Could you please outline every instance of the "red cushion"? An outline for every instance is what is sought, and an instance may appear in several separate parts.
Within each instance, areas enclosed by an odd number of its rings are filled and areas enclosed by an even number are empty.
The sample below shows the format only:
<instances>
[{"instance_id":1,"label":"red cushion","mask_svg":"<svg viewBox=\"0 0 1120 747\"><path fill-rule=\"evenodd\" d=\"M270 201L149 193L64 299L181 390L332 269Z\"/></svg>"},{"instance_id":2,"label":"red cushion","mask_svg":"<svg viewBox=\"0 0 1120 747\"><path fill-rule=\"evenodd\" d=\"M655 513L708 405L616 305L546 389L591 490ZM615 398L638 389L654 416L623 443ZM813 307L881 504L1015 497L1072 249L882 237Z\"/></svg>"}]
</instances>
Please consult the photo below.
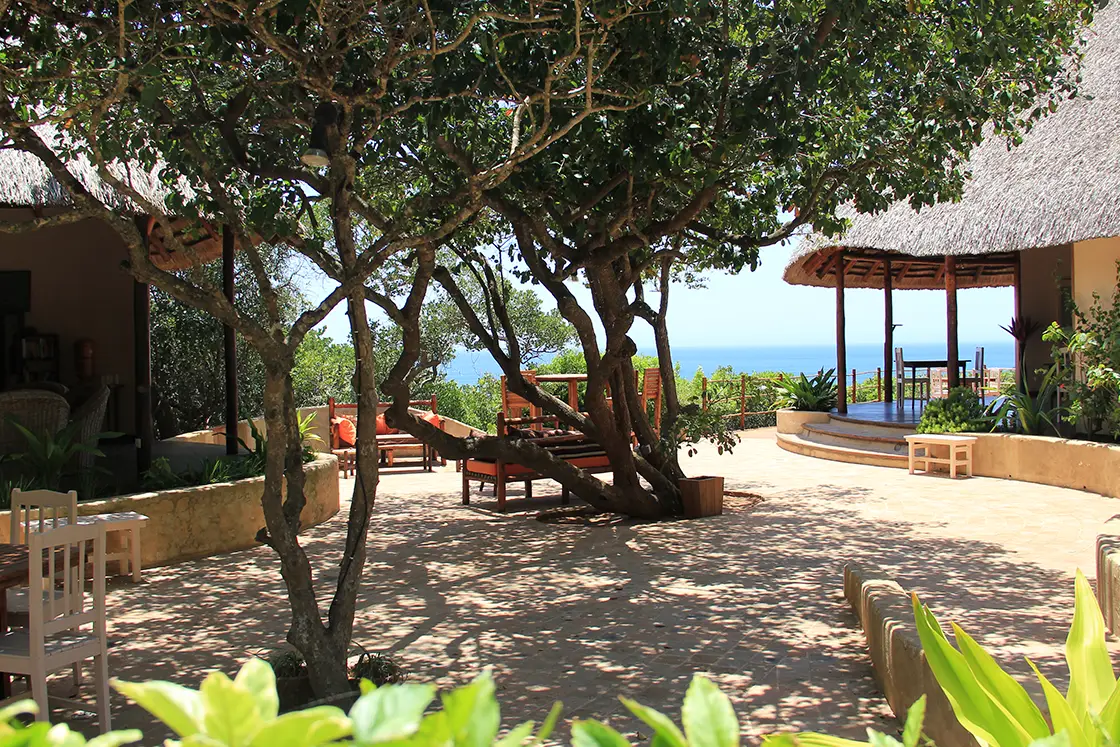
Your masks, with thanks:
<instances>
[{"instance_id":1,"label":"red cushion","mask_svg":"<svg viewBox=\"0 0 1120 747\"><path fill-rule=\"evenodd\" d=\"M425 421L437 428L442 428L443 419L437 414L432 412L428 412L421 418Z\"/></svg>"},{"instance_id":2,"label":"red cushion","mask_svg":"<svg viewBox=\"0 0 1120 747\"><path fill-rule=\"evenodd\" d=\"M399 433L398 429L393 428L388 425L384 413L377 415L376 424L376 435L387 435Z\"/></svg>"},{"instance_id":3,"label":"red cushion","mask_svg":"<svg viewBox=\"0 0 1120 747\"><path fill-rule=\"evenodd\" d=\"M341 417L335 419L334 425L336 429L336 433L341 446L348 447L355 445L357 436L355 423L349 418Z\"/></svg>"}]
</instances>

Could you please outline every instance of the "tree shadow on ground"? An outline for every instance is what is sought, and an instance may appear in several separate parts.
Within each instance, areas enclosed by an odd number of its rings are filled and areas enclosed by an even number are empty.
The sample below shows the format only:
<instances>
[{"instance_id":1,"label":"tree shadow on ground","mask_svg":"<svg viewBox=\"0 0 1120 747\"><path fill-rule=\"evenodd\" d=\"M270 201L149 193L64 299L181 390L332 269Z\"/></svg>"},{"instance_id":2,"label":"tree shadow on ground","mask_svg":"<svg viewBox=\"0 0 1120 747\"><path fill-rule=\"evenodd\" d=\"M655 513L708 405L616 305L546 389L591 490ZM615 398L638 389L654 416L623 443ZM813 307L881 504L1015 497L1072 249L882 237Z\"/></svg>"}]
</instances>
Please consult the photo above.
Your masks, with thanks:
<instances>
[{"instance_id":1,"label":"tree shadow on ground","mask_svg":"<svg viewBox=\"0 0 1120 747\"><path fill-rule=\"evenodd\" d=\"M703 520L587 527L537 522L537 508L557 504L547 483L535 486L534 506L519 505L511 486L511 515L492 512L485 497L461 507L458 474L446 470L383 480L370 534L370 556L358 604L355 640L369 650L390 650L407 665L416 679L450 685L464 682L484 667L494 668L506 727L518 719L542 718L555 699L566 704L566 717L604 717L630 735L649 732L625 714L616 697L622 694L675 715L693 672L708 673L733 698L748 735L798 727L859 738L867 726L896 729L874 681L858 624L842 597L842 568L847 561L878 564L933 605L943 619L957 619L1025 680L1025 652L1060 683L1065 679L1059 649L1070 617L1073 587L1068 574L1044 568L995 543L927 535L926 526L862 516L859 509L883 500L881 488L834 484L767 494L764 503L729 496L723 516ZM112 671L123 679L166 679L194 686L211 669L233 670L252 653L282 644L290 614L273 552L262 548L148 571L144 584L118 586L111 596ZM306 532L303 540L322 590L332 583L345 528L342 516ZM144 713L115 699L116 725L144 727L150 738L165 736ZM728 479L729 490L761 490L758 481Z\"/></svg>"}]
</instances>

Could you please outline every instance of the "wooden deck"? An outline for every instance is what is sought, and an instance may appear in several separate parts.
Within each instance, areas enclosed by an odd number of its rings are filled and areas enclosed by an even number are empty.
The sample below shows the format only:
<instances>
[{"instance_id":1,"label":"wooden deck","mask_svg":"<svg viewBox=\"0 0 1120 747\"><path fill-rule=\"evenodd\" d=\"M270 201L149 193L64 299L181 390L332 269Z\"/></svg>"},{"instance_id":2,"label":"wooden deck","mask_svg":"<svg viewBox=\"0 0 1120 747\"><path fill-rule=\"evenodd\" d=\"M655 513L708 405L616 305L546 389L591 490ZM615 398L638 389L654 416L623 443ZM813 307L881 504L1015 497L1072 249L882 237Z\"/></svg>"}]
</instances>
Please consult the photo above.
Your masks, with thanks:
<instances>
[{"instance_id":1,"label":"wooden deck","mask_svg":"<svg viewBox=\"0 0 1120 747\"><path fill-rule=\"evenodd\" d=\"M922 401L906 400L900 410L897 403L876 402L848 404L848 412L842 415L833 410L834 417L862 423L907 426L915 426L920 420L925 403Z\"/></svg>"}]
</instances>

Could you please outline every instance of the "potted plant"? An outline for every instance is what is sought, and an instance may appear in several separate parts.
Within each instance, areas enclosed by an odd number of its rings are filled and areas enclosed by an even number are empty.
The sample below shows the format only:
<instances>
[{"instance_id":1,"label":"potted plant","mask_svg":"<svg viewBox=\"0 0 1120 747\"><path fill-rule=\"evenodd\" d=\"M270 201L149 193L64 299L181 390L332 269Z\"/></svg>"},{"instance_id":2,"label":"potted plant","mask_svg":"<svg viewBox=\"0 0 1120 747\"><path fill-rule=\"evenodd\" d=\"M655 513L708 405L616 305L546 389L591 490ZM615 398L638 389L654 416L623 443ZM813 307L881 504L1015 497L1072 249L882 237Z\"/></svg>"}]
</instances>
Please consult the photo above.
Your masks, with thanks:
<instances>
[{"instance_id":1,"label":"potted plant","mask_svg":"<svg viewBox=\"0 0 1120 747\"><path fill-rule=\"evenodd\" d=\"M682 407L678 422L681 432L680 439L690 457L697 453L696 446L702 439L713 443L720 454L731 452L740 439L729 426L729 421L724 415L713 409L704 409L694 403ZM700 518L722 514L724 487L724 478L720 476L700 476L679 479L684 518Z\"/></svg>"},{"instance_id":2,"label":"potted plant","mask_svg":"<svg viewBox=\"0 0 1120 747\"><path fill-rule=\"evenodd\" d=\"M805 423L821 423L828 422L831 410L837 405L837 383L835 377L835 368L827 371L822 370L810 379L802 372L798 377L777 379L776 384L784 390L784 407L777 412L777 425L779 433L799 433Z\"/></svg>"}]
</instances>

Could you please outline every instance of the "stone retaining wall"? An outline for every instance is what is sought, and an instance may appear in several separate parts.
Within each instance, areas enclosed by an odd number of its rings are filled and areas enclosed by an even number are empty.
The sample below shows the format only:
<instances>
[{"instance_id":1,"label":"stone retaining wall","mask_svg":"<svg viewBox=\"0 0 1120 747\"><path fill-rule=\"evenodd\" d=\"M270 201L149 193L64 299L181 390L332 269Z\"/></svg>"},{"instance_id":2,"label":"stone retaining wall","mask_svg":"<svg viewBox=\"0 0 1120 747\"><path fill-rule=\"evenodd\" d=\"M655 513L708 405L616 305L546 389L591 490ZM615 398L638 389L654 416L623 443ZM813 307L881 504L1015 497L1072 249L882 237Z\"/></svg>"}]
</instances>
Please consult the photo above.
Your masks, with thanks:
<instances>
[{"instance_id":1,"label":"stone retaining wall","mask_svg":"<svg viewBox=\"0 0 1120 747\"><path fill-rule=\"evenodd\" d=\"M133 511L149 516L149 522L141 532L141 566L146 568L258 546L255 533L265 525L261 503L264 476L232 482L121 496L78 504L79 515ZM302 527L307 528L324 522L339 511L339 485L337 459L328 453L305 465L305 491L307 502L301 515ZM0 511L0 541L8 542L10 537L10 511ZM115 552L117 539L110 535L108 551Z\"/></svg>"},{"instance_id":2,"label":"stone retaining wall","mask_svg":"<svg viewBox=\"0 0 1120 747\"><path fill-rule=\"evenodd\" d=\"M1110 535L1098 535L1096 545L1096 564L1097 596L1106 626L1114 635L1120 633L1120 536Z\"/></svg>"},{"instance_id":3,"label":"stone retaining wall","mask_svg":"<svg viewBox=\"0 0 1120 747\"><path fill-rule=\"evenodd\" d=\"M915 626L910 597L899 585L877 570L849 563L844 570L844 593L861 623L867 642L876 679L900 722L904 722L910 706L923 694L927 696L924 732L939 747L977 747L977 742L958 722L947 699L926 662Z\"/></svg>"},{"instance_id":4,"label":"stone retaining wall","mask_svg":"<svg viewBox=\"0 0 1120 747\"><path fill-rule=\"evenodd\" d=\"M1081 440L1011 434L975 434L978 438L974 451L974 474L989 477L1004 478L1088 491L1112 497L1120 497L1120 446Z\"/></svg>"}]
</instances>

